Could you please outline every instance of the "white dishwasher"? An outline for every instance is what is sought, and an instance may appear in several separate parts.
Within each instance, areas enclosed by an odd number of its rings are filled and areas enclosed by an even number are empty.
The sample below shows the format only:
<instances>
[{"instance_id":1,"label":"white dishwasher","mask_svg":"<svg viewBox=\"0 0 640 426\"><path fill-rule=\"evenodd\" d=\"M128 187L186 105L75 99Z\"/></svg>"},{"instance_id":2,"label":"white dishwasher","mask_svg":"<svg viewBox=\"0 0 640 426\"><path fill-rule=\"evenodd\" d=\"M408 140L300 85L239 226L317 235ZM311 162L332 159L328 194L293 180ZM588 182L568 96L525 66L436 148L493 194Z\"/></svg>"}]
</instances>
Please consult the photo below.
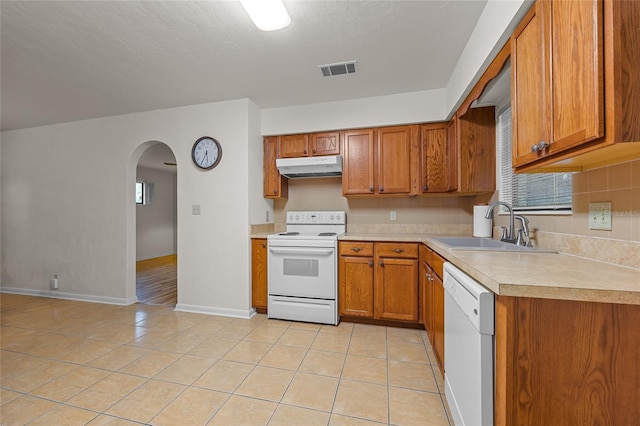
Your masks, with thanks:
<instances>
[{"instance_id":1,"label":"white dishwasher","mask_svg":"<svg viewBox=\"0 0 640 426\"><path fill-rule=\"evenodd\" d=\"M444 362L445 376L445 394L455 425L480 426L493 425L494 398L494 294L452 264L447 262L444 267L445 311L445 358Z\"/></svg>"}]
</instances>

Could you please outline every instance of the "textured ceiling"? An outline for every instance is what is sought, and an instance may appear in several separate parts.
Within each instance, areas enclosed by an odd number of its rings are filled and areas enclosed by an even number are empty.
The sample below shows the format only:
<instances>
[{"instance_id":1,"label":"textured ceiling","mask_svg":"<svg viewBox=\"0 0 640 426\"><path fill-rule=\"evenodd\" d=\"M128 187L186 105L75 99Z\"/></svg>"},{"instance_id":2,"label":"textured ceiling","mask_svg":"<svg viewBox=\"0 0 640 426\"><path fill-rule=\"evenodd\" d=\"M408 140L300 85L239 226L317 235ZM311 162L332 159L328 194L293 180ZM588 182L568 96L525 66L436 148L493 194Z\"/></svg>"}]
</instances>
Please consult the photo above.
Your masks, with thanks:
<instances>
[{"instance_id":1,"label":"textured ceiling","mask_svg":"<svg viewBox=\"0 0 640 426\"><path fill-rule=\"evenodd\" d=\"M13 1L1 0L0 5L2 130L6 130L231 99L250 98L262 109L425 90L444 87L487 1L284 1L293 22L285 29L267 33L256 29L237 1ZM358 60L358 74L323 79L317 65L348 60Z\"/></svg>"}]
</instances>

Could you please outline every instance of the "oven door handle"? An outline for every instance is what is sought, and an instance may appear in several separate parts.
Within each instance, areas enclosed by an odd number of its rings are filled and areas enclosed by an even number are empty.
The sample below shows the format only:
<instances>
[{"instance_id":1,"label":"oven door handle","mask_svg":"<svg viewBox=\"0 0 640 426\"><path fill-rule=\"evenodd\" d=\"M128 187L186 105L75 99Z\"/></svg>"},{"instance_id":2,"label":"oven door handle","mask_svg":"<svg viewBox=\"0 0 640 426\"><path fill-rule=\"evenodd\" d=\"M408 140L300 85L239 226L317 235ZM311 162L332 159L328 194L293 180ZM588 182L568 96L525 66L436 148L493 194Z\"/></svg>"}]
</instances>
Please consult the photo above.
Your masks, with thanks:
<instances>
[{"instance_id":1,"label":"oven door handle","mask_svg":"<svg viewBox=\"0 0 640 426\"><path fill-rule=\"evenodd\" d=\"M297 247L293 248L275 247L269 247L270 252L276 254L285 254L308 255L330 255L334 253L334 248L315 248Z\"/></svg>"}]
</instances>

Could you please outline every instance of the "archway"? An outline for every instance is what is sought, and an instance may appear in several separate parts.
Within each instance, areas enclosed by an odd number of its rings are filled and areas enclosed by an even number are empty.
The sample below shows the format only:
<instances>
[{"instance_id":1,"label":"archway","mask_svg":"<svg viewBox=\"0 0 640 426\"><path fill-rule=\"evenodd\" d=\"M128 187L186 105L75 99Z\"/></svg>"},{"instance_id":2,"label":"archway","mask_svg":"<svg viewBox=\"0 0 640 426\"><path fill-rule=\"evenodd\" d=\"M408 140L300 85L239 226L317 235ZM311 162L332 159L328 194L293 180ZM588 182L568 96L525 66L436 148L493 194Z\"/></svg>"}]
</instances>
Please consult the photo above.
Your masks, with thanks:
<instances>
[{"instance_id":1,"label":"archway","mask_svg":"<svg viewBox=\"0 0 640 426\"><path fill-rule=\"evenodd\" d=\"M127 181L135 191L129 202L127 234L128 247L127 251L130 281L127 286L127 293L140 303L170 306L175 306L177 302L177 166L175 156L169 146L162 142L150 141L139 146L132 156Z\"/></svg>"}]
</instances>

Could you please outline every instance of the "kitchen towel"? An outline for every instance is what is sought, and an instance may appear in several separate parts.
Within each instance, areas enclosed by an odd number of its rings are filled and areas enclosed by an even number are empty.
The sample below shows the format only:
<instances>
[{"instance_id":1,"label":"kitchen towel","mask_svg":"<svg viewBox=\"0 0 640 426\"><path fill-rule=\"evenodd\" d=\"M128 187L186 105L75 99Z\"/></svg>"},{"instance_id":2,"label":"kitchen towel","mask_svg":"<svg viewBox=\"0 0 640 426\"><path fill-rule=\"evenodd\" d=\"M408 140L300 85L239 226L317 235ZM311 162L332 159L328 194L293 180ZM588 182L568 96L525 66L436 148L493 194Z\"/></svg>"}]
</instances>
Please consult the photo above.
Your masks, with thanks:
<instances>
[{"instance_id":1,"label":"kitchen towel","mask_svg":"<svg viewBox=\"0 0 640 426\"><path fill-rule=\"evenodd\" d=\"M489 205L475 205L473 211L473 237L492 237L492 219L486 219L485 217L489 209Z\"/></svg>"}]
</instances>

